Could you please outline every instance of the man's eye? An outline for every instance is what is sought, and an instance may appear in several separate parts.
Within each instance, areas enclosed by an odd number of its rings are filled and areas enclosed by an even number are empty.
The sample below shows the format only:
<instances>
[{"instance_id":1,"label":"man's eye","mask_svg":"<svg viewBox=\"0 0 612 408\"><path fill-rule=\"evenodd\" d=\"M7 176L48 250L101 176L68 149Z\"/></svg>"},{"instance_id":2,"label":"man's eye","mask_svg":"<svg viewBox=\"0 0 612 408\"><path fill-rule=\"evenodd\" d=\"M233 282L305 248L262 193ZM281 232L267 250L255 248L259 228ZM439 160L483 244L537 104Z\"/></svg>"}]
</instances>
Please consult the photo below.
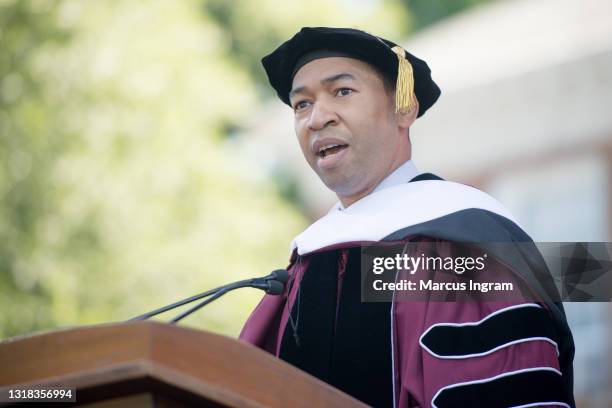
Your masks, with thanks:
<instances>
[{"instance_id":1,"label":"man's eye","mask_svg":"<svg viewBox=\"0 0 612 408\"><path fill-rule=\"evenodd\" d=\"M348 95L353 92L353 89L347 88L341 88L337 90L336 93L337 96L344 96Z\"/></svg>"},{"instance_id":2,"label":"man's eye","mask_svg":"<svg viewBox=\"0 0 612 408\"><path fill-rule=\"evenodd\" d=\"M306 108L308 105L308 101L307 101L303 100L305 101L300 101L295 104L294 106L294 110L297 111Z\"/></svg>"}]
</instances>

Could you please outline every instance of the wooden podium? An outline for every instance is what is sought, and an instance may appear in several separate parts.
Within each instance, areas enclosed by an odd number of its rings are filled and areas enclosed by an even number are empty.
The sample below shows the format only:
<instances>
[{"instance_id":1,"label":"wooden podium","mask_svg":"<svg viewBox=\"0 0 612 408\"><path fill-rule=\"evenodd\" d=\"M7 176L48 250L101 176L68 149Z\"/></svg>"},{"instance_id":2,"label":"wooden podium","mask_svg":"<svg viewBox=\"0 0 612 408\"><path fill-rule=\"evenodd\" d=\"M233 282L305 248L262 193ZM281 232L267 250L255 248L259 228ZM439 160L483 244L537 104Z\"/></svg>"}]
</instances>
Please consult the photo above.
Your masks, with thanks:
<instances>
[{"instance_id":1,"label":"wooden podium","mask_svg":"<svg viewBox=\"0 0 612 408\"><path fill-rule=\"evenodd\" d=\"M76 391L76 404L91 407L285 407L365 407L362 403L325 383L246 343L211 333L154 322L136 322L75 328L10 339L0 342L0 395L17 386L42 388L46 386L74 387Z\"/></svg>"}]
</instances>

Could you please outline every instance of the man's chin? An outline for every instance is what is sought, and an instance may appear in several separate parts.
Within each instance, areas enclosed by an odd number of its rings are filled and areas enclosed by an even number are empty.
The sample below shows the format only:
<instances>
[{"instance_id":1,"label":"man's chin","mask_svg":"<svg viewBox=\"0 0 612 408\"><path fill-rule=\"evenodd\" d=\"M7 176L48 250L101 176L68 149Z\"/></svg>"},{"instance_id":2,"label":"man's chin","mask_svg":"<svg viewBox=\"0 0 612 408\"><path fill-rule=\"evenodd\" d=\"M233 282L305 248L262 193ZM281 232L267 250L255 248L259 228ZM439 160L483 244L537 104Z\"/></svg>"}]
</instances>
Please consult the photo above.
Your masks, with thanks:
<instances>
[{"instance_id":1,"label":"man's chin","mask_svg":"<svg viewBox=\"0 0 612 408\"><path fill-rule=\"evenodd\" d=\"M321 177L322 180L329 190L330 189L332 191L341 199L345 197L351 197L359 195L361 191L365 191L365 189L361 186L356 183L351 179L343 178L342 179L329 177L325 179Z\"/></svg>"},{"instance_id":2,"label":"man's chin","mask_svg":"<svg viewBox=\"0 0 612 408\"><path fill-rule=\"evenodd\" d=\"M337 175L329 174L333 172L326 172L322 174L319 171L318 175L321 180L325 185L329 189L333 192L338 195L344 195L348 193L350 194L350 182L344 178Z\"/></svg>"}]
</instances>

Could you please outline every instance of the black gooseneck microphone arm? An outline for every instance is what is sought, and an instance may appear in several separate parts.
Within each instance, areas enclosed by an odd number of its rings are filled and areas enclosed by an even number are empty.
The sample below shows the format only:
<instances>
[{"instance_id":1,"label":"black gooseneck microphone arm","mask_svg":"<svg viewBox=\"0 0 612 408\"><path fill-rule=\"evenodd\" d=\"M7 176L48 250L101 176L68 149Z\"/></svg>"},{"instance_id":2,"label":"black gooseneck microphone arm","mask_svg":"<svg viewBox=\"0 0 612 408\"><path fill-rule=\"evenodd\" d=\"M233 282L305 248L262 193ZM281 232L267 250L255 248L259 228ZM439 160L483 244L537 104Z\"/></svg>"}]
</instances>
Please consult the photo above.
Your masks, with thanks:
<instances>
[{"instance_id":1,"label":"black gooseneck microphone arm","mask_svg":"<svg viewBox=\"0 0 612 408\"><path fill-rule=\"evenodd\" d=\"M203 307L227 293L233 290L244 287L255 287L255 286L238 283L223 288L213 295L172 319L170 322L174 324ZM276 295L283 293L284 284L277 280L269 280L265 285L268 287L256 287L262 290L269 294Z\"/></svg>"},{"instance_id":2,"label":"black gooseneck microphone arm","mask_svg":"<svg viewBox=\"0 0 612 408\"><path fill-rule=\"evenodd\" d=\"M284 286L288 279L288 275L287 271L283 269L279 269L264 277L258 278L254 278L240 281L226 285L201 293L141 315L135 317L128 320L127 322L145 320L157 315L184 305L210 296L209 298L172 320L175 323L190 314L198 310L202 307L220 297L226 293L232 290L244 287L251 287L263 290L270 294L281 294Z\"/></svg>"}]
</instances>

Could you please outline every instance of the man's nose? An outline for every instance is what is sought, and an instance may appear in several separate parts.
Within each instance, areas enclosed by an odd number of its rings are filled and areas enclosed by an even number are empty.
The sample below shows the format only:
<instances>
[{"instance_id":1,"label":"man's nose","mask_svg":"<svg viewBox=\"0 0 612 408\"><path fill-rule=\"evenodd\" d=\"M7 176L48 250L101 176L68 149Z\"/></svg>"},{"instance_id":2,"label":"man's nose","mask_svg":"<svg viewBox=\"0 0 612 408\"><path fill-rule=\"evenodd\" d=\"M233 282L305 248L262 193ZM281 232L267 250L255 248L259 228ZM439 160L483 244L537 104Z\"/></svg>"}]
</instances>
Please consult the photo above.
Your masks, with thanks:
<instances>
[{"instance_id":1,"label":"man's nose","mask_svg":"<svg viewBox=\"0 0 612 408\"><path fill-rule=\"evenodd\" d=\"M316 101L311 109L311 113L308 122L308 128L313 131L321 130L330 125L334 125L338 123L338 117L334 110L329 107L325 102L321 101Z\"/></svg>"}]
</instances>

